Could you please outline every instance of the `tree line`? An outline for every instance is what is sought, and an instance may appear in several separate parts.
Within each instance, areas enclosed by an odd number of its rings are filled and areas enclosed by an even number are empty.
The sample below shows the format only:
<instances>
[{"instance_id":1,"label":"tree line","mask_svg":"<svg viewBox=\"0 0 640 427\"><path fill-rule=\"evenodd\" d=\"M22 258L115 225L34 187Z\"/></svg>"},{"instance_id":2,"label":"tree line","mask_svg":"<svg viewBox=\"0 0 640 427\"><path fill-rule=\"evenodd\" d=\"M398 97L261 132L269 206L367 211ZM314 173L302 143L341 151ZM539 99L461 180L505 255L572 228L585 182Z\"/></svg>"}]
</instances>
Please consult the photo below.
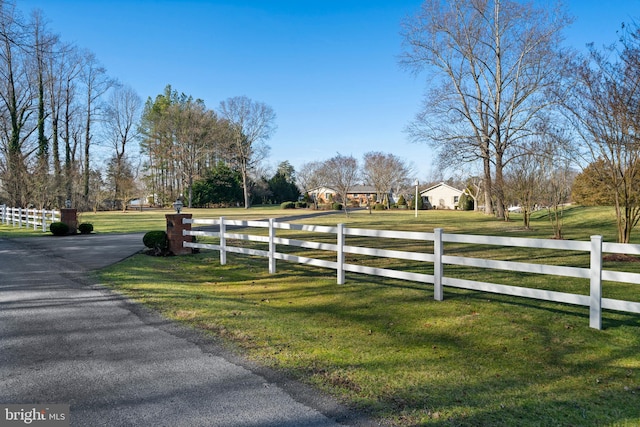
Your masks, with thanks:
<instances>
[{"instance_id":1,"label":"tree line","mask_svg":"<svg viewBox=\"0 0 640 427\"><path fill-rule=\"evenodd\" d=\"M562 45L562 32L572 21L561 5L545 9L535 3L510 0L425 0L417 13L402 23L404 53L400 63L414 74L427 76L427 90L423 105L406 129L411 140L428 143L438 155L438 170L460 170L467 178L464 185L486 212L507 220L511 203L522 206L525 224L535 206L553 206L552 215L561 218L561 206L569 200L575 175L581 195L601 193L615 207L620 241L626 243L640 220L638 116L640 81L640 29L635 25L621 27L612 46L591 48L584 56ZM379 195L411 186L413 170L392 154L372 152L364 155L362 170L357 159L339 154L329 159L306 163L297 173L286 163L271 177L261 169L270 149L266 143L276 130L273 108L240 95L221 102L216 110L209 109L202 100L166 87L163 93L143 103L134 90L109 77L93 53L65 42L50 30L39 11L24 18L11 1L0 1L0 176L3 202L16 206L61 207L68 201L79 209L93 209L106 202L109 208L124 207L133 196L151 196L151 202L164 206L182 196L188 205L215 203L211 183L225 182L235 204L280 200L281 188L305 190L316 184L330 186L345 198L349 188L360 181L374 186ZM102 168L94 167L97 144L109 149ZM239 201L236 187L237 182L243 194Z\"/></svg>"},{"instance_id":2,"label":"tree line","mask_svg":"<svg viewBox=\"0 0 640 427\"><path fill-rule=\"evenodd\" d=\"M282 162L271 177L262 164L270 151L266 142L274 132L276 115L271 107L243 96L229 98L221 102L216 110L208 108L203 100L177 91L168 85L162 93L143 102L134 89L111 78L93 53L62 41L61 37L48 29L44 17L37 10L25 19L14 3L2 1L0 5L0 70L4 78L0 88L1 125L0 176L2 202L16 206L63 207L69 203L80 210L126 208L130 199L141 198L143 203L166 207L179 197L189 206L234 205L249 207L253 202L272 203L295 200L314 183L338 188L344 196L348 188L361 178L356 159L340 155L327 161L306 163L298 174L288 162ZM380 195L401 187L409 178L410 168L394 155L372 152L365 155L364 179L375 186ZM107 152L106 158L95 159L97 148Z\"/></svg>"},{"instance_id":3,"label":"tree line","mask_svg":"<svg viewBox=\"0 0 640 427\"><path fill-rule=\"evenodd\" d=\"M554 6L510 0L425 0L418 12L403 22L404 51L401 64L413 73L427 75L427 90L422 107L406 130L414 141L428 143L438 154L441 168L479 168L482 203L486 212L507 220L509 200L517 199L521 205L533 205L536 197L558 205L569 200L570 182L576 171L583 171L606 190L616 210L619 242L628 242L631 232L640 219L639 126L640 84L640 30L637 25L621 27L612 45L601 48L591 45L588 54L580 54L562 45L563 30L573 21L560 2Z\"/></svg>"},{"instance_id":4,"label":"tree line","mask_svg":"<svg viewBox=\"0 0 640 427\"><path fill-rule=\"evenodd\" d=\"M250 172L269 153L265 141L275 132L275 113L271 107L243 96L233 97L221 102L218 111L209 110L202 100L178 92L168 86L163 93L143 104L136 91L111 77L92 52L62 41L61 37L49 30L42 14L36 10L26 19L13 2L0 0L0 172L0 202L15 206L62 207L69 204L81 210L125 207L131 197L152 194L155 204L165 205L183 195L191 204L194 180L204 175L209 168L221 161L240 172L245 206L250 204ZM98 148L109 153L104 158L95 159Z\"/></svg>"},{"instance_id":5,"label":"tree line","mask_svg":"<svg viewBox=\"0 0 640 427\"><path fill-rule=\"evenodd\" d=\"M164 93L146 102L140 123L141 141L141 151L144 161L146 192L154 196L154 203L164 206L179 197L183 197L188 207L194 204L194 185L197 180L213 172L214 168L226 167L237 172L240 179L243 197L242 205L248 208L251 204L252 171L268 155L269 147L266 143L275 130L275 112L269 105L255 101L243 96L233 97L221 102L217 112L207 108L202 100L178 92L167 86Z\"/></svg>"},{"instance_id":6,"label":"tree line","mask_svg":"<svg viewBox=\"0 0 640 427\"><path fill-rule=\"evenodd\" d=\"M1 1L0 9L0 177L2 181L3 197L10 205L23 206L31 204L39 206L64 205L64 201L73 199L86 205L91 203L89 198L93 175L89 165L97 120L107 114L106 104L99 100L109 89L117 86L91 52L64 42L47 28L46 21L40 12L36 11L25 19L13 2Z\"/></svg>"}]
</instances>

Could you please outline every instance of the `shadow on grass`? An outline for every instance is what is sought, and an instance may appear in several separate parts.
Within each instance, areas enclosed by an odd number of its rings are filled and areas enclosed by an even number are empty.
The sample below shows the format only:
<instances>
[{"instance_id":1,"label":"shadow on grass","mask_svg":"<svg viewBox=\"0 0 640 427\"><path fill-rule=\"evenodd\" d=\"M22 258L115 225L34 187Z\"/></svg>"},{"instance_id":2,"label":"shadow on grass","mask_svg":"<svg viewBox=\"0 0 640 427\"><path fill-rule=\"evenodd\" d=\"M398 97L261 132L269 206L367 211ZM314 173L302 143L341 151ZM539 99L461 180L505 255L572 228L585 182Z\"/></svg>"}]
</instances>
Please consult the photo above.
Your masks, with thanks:
<instances>
[{"instance_id":1,"label":"shadow on grass","mask_svg":"<svg viewBox=\"0 0 640 427\"><path fill-rule=\"evenodd\" d=\"M304 265L279 263L277 274L268 275L266 259L230 256L228 266L221 266L213 254L201 254L193 257L145 262L140 265L120 265L113 275L128 271L133 292L145 294L153 306L173 316L235 341L259 360L300 377L346 399L354 405L402 425L470 426L489 425L598 425L640 421L639 316L606 313L604 332L589 329L587 308L471 291L445 288L445 302L433 301L433 286L347 273L347 285L336 285L335 272Z\"/></svg>"}]
</instances>

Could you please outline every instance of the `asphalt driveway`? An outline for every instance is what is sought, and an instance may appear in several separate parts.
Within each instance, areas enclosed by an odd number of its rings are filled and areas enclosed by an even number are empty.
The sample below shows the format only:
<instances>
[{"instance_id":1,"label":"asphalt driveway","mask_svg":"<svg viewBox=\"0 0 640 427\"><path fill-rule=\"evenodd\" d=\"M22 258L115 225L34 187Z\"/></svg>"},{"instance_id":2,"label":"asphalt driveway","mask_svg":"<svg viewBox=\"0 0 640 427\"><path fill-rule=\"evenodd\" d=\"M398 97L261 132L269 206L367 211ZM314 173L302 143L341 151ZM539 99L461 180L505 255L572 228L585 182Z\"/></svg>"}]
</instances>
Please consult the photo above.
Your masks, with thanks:
<instances>
[{"instance_id":1,"label":"asphalt driveway","mask_svg":"<svg viewBox=\"0 0 640 427\"><path fill-rule=\"evenodd\" d=\"M217 342L194 331L175 324L88 280L88 271L110 265L143 249L142 234L97 234L89 236L43 237L0 240L0 403L71 404L71 426L304 426L373 425L370 421L311 389L267 369L257 366L227 351Z\"/></svg>"}]
</instances>

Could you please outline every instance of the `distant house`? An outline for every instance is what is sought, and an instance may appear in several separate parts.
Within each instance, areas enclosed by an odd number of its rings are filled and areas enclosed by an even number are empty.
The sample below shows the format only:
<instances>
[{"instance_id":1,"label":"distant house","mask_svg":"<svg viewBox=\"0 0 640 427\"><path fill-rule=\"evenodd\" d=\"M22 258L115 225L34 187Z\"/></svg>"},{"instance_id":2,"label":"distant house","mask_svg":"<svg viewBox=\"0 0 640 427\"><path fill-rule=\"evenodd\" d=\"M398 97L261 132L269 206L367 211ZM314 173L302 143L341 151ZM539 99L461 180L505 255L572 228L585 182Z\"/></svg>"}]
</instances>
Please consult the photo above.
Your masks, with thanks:
<instances>
[{"instance_id":1,"label":"distant house","mask_svg":"<svg viewBox=\"0 0 640 427\"><path fill-rule=\"evenodd\" d=\"M365 206L372 197L375 200L377 194L374 187L362 185L355 185L347 194L347 199L354 204L356 203L360 206ZM318 187L308 191L309 196L320 204L325 203L329 203L335 201L340 201L341 203L340 197L335 190L329 187Z\"/></svg>"},{"instance_id":2,"label":"distant house","mask_svg":"<svg viewBox=\"0 0 640 427\"><path fill-rule=\"evenodd\" d=\"M440 183L420 192L424 204L427 209L457 209L460 197L464 192L442 182Z\"/></svg>"}]
</instances>

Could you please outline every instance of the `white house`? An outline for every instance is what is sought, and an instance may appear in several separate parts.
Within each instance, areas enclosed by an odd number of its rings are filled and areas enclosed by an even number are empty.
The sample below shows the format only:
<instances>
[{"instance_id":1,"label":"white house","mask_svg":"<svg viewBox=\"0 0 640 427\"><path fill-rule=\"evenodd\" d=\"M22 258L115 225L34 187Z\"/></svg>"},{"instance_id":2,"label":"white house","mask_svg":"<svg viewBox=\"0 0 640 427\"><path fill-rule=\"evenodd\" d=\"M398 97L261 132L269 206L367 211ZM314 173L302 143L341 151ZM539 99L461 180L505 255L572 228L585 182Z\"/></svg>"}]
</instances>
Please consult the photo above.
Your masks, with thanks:
<instances>
[{"instance_id":1,"label":"white house","mask_svg":"<svg viewBox=\"0 0 640 427\"><path fill-rule=\"evenodd\" d=\"M425 207L429 209L457 209L460 196L463 194L463 191L457 189L442 182L440 183L420 192Z\"/></svg>"}]
</instances>

